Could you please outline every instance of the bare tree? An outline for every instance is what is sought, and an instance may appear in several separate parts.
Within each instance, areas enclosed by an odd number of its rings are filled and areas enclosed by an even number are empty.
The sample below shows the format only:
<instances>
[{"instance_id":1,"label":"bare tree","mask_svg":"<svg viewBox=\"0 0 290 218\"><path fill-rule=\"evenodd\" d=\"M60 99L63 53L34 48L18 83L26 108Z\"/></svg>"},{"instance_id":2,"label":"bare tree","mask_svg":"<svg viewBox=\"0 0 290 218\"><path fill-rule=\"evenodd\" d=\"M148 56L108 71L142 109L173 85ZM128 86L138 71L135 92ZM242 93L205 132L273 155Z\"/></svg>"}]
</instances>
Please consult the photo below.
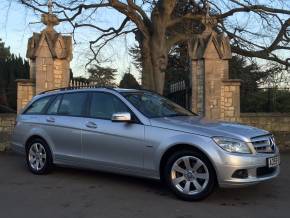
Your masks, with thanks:
<instances>
[{"instance_id":1,"label":"bare tree","mask_svg":"<svg viewBox=\"0 0 290 218\"><path fill-rule=\"evenodd\" d=\"M200 22L203 14L209 13L218 19L217 30L227 33L231 39L232 52L245 56L254 57L274 61L286 66L290 66L290 59L285 55L285 51L289 52L289 48L290 36L289 32L290 20L290 2L283 0L212 0L208 1L204 0L65 0L59 1L55 0L53 3L54 7L54 13L58 15L61 21L70 23L75 31L76 28L88 27L93 28L102 33L96 36L96 40L90 41L90 47L94 55L93 59L97 58L100 51L106 46L108 42L124 34L134 33L137 41L141 50L142 60L142 85L147 88L163 93L164 81L165 76L164 72L167 66L168 54L174 45L180 42L187 40L195 34L200 34L204 29ZM102 28L95 19L101 10L105 10L111 8L125 17L118 27L114 27ZM46 13L45 4L46 0L18 0L23 4L41 13ZM210 5L210 13L208 10Z\"/></svg>"}]
</instances>

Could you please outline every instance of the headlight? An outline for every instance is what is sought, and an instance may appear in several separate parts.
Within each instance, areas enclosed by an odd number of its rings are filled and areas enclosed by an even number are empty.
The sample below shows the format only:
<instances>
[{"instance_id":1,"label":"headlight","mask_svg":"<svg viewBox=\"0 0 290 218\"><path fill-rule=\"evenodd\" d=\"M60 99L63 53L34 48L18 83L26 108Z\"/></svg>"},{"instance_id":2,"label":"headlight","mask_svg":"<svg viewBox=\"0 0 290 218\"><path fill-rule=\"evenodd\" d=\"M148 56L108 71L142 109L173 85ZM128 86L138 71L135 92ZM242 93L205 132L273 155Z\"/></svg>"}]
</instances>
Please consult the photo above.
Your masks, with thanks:
<instances>
[{"instance_id":1,"label":"headlight","mask_svg":"<svg viewBox=\"0 0 290 218\"><path fill-rule=\"evenodd\" d=\"M238 153L251 153L251 151L249 147L245 142L238 140L230 138L222 137L213 137L213 139L217 145L221 147L223 149L229 152Z\"/></svg>"}]
</instances>

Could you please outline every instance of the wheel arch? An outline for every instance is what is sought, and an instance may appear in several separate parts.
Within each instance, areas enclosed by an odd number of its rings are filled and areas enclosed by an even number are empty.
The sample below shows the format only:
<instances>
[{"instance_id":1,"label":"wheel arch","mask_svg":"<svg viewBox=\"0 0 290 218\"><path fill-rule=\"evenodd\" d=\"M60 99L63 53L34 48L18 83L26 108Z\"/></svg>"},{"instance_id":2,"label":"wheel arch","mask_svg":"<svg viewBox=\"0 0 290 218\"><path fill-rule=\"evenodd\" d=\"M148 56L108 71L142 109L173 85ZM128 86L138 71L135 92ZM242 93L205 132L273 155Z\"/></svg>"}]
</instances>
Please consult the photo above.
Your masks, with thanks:
<instances>
[{"instance_id":1,"label":"wheel arch","mask_svg":"<svg viewBox=\"0 0 290 218\"><path fill-rule=\"evenodd\" d=\"M217 171L215 165L212 160L206 152L201 149L197 146L192 145L188 144L175 144L167 149L163 154L160 161L159 166L159 175L161 180L165 179L164 178L163 170L164 170L166 162L170 157L172 155L176 152L182 150L192 150L200 153L209 161L214 171L216 181L217 179Z\"/></svg>"}]
</instances>

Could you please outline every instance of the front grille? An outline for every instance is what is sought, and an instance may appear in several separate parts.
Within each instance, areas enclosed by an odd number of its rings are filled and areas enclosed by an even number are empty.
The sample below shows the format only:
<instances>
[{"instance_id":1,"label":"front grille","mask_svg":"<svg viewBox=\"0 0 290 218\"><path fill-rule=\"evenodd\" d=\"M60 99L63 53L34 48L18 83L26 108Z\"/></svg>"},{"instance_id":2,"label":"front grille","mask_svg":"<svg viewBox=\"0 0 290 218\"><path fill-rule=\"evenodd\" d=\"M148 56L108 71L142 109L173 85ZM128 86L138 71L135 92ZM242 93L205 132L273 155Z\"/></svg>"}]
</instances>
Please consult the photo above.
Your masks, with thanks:
<instances>
[{"instance_id":1,"label":"front grille","mask_svg":"<svg viewBox=\"0 0 290 218\"><path fill-rule=\"evenodd\" d=\"M257 177L261 177L273 174L276 170L276 167L270 168L266 166L267 167L261 167L257 168L257 173L256 171Z\"/></svg>"},{"instance_id":2,"label":"front grille","mask_svg":"<svg viewBox=\"0 0 290 218\"><path fill-rule=\"evenodd\" d=\"M264 136L252 138L252 140L251 141L257 153L274 153L275 151L275 147L276 147L274 139L272 135L266 135L268 136Z\"/></svg>"}]
</instances>

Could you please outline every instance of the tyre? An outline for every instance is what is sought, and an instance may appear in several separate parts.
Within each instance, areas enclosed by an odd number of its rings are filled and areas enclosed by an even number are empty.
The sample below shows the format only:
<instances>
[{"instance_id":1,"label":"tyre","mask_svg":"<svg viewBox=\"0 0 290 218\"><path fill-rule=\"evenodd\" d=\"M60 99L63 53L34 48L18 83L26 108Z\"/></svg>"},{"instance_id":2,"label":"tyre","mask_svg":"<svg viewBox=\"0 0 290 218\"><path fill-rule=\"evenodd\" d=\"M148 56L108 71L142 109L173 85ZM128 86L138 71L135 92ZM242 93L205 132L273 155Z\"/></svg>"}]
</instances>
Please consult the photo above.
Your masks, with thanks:
<instances>
[{"instance_id":1,"label":"tyre","mask_svg":"<svg viewBox=\"0 0 290 218\"><path fill-rule=\"evenodd\" d=\"M184 151L179 151L170 156L166 163L164 170L164 178L167 185L175 194L179 198L183 200L190 201L195 201L203 199L209 195L213 190L215 186L216 182L215 170L209 160L201 153L196 151L190 150L182 150Z\"/></svg>"},{"instance_id":2,"label":"tyre","mask_svg":"<svg viewBox=\"0 0 290 218\"><path fill-rule=\"evenodd\" d=\"M37 138L30 141L27 146L26 153L26 159L27 165L29 169L32 173L40 175L42 174L46 174L51 170L52 166L52 157L51 152L49 147L45 141L39 138Z\"/></svg>"}]
</instances>

